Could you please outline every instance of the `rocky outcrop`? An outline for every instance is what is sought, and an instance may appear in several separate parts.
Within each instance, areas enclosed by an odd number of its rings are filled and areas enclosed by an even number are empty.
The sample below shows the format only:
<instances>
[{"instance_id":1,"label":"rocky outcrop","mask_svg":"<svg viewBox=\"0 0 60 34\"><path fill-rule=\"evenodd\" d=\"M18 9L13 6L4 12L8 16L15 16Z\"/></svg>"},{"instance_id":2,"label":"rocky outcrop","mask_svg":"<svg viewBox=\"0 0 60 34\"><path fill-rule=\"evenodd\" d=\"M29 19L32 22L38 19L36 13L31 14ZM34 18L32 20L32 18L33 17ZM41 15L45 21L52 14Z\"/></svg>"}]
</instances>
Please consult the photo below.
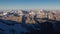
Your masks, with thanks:
<instances>
[{"instance_id":1,"label":"rocky outcrop","mask_svg":"<svg viewBox=\"0 0 60 34\"><path fill-rule=\"evenodd\" d=\"M59 33L60 34L60 21L59 20L60 20L60 16L59 13L54 13L54 12L47 11L47 12L45 11L45 12L40 12L38 11L38 13L35 13L34 11L32 13L30 12L28 13L28 12L24 12L24 11L20 13L18 12L18 13L21 14L17 16L15 15L16 13L13 13L7 16L7 15L4 15L2 14L2 16L0 16L0 34L56 34L56 33ZM24 12L24 13L23 12Z\"/></svg>"},{"instance_id":2,"label":"rocky outcrop","mask_svg":"<svg viewBox=\"0 0 60 34\"><path fill-rule=\"evenodd\" d=\"M34 23L35 25L36 21L34 20L37 20L39 22L44 22L48 20L49 19L56 20L60 21L60 15L59 14L60 12L56 12L43 10L35 10L37 11L33 10L29 11L19 10L15 10L17 11L13 10L11 13L11 11L6 14L7 15L0 14L1 17L4 17L1 19L10 20L16 21L21 23L23 19L24 20L26 20L23 22L28 23Z\"/></svg>"}]
</instances>

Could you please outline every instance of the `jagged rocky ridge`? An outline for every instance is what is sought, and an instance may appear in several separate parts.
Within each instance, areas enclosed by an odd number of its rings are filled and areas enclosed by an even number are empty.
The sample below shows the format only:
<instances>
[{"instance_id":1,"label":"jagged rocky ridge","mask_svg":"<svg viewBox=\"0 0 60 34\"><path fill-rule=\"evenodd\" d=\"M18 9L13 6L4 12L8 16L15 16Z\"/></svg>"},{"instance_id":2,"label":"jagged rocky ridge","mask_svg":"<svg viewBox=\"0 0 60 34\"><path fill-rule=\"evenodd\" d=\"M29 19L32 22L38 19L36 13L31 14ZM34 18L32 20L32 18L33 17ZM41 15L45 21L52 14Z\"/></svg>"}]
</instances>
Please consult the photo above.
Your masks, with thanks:
<instances>
[{"instance_id":1,"label":"jagged rocky ridge","mask_svg":"<svg viewBox=\"0 0 60 34\"><path fill-rule=\"evenodd\" d=\"M30 10L30 11L25 11L25 10L11 10L11 11L8 11L6 10L5 12L0 12L1 14L0 14L0 17L1 19L5 19L5 20L12 20L12 21L22 22L23 21L27 23L33 23L36 24L36 20L40 22L44 22L47 21L48 19L51 19L51 20L57 20L60 21L60 15L59 15L60 14L60 11L53 11L53 10L52 11L51 10ZM7 11L7 12L6 11ZM22 20L23 19L23 20ZM25 21L24 20L25 20Z\"/></svg>"},{"instance_id":2,"label":"jagged rocky ridge","mask_svg":"<svg viewBox=\"0 0 60 34\"><path fill-rule=\"evenodd\" d=\"M7 14L6 15L1 16L1 19L0 19L0 34L56 34L56 33L60 33L60 21L59 20L56 20L56 18L55 17L53 17L54 19L49 19L49 17L48 17L49 15L47 15L45 14L43 15L43 13L42 14L38 14L38 16L37 16L36 12L34 15L32 11L32 14L30 12L28 13L27 11L26 13L23 11L24 12L22 15L19 15L17 16L12 14L12 15L9 15L7 16ZM21 19L21 21L19 20L19 17ZM17 21L14 20L18 19ZM40 15L42 15L40 16ZM54 16L52 15L52 16ZM9 14L9 13L8 13ZM25 13L25 14L24 13ZM27 14L28 13L28 14ZM30 13L30 14L29 13ZM24 14L24 15L23 14ZM21 17L21 18L20 17ZM38 18L37 17L38 17ZM18 21L19 20L19 21ZM28 21L28 22L27 21ZM31 24L32 23L32 24Z\"/></svg>"}]
</instances>

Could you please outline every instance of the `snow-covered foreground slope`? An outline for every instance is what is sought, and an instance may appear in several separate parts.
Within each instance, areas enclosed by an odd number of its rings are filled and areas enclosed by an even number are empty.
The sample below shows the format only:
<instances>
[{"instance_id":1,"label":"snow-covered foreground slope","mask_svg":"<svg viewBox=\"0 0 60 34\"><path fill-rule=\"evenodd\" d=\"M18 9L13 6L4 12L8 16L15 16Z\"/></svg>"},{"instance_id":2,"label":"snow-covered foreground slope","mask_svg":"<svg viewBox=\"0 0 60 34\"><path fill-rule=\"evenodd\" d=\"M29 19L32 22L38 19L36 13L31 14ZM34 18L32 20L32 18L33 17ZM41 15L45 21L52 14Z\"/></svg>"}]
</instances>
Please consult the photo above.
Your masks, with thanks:
<instances>
[{"instance_id":1,"label":"snow-covered foreground slope","mask_svg":"<svg viewBox=\"0 0 60 34\"><path fill-rule=\"evenodd\" d=\"M60 21L58 21L50 20L43 23L35 24L29 24L23 23L19 23L15 21L7 20L0 19L0 34L51 34L60 33Z\"/></svg>"},{"instance_id":2,"label":"snow-covered foreground slope","mask_svg":"<svg viewBox=\"0 0 60 34\"><path fill-rule=\"evenodd\" d=\"M20 24L14 21L6 20L4 20L0 19L0 34L23 34L21 33L25 34L31 32L30 30L34 30L32 29L36 30L40 30L39 27L38 25L35 26L38 26L38 28L35 28L33 24Z\"/></svg>"}]
</instances>

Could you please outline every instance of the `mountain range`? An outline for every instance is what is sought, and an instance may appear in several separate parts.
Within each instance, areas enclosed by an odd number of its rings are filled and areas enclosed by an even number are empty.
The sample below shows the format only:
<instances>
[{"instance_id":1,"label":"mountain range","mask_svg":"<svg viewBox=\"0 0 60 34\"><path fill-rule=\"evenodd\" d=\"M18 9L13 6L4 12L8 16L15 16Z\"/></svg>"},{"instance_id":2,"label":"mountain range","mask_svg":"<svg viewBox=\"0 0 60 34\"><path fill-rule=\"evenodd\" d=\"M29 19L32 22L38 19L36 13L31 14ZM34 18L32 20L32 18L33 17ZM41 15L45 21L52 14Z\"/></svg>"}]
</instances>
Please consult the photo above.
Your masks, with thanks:
<instances>
[{"instance_id":1,"label":"mountain range","mask_svg":"<svg viewBox=\"0 0 60 34\"><path fill-rule=\"evenodd\" d=\"M47 21L48 19L57 20L60 21L60 15L59 14L60 14L60 11L57 10L42 10L41 8L40 10L30 10L30 11L26 11L26 10L9 10L9 11L8 10L2 11L2 10L0 11L0 18L5 20L13 20L13 21L22 22L23 21L23 18L25 20L26 23L37 23L35 22L35 19L40 22L44 22L44 21ZM34 18L36 18L34 19Z\"/></svg>"}]
</instances>

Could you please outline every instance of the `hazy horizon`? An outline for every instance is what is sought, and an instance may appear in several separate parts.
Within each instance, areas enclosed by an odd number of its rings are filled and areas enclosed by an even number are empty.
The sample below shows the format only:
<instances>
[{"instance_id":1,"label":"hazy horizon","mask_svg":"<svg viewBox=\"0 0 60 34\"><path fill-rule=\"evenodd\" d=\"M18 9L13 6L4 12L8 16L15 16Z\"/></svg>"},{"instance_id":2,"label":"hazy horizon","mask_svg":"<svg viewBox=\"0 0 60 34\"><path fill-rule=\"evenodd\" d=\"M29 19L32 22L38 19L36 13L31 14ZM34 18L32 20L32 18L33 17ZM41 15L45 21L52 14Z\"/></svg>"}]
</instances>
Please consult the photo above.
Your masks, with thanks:
<instances>
[{"instance_id":1,"label":"hazy horizon","mask_svg":"<svg viewBox=\"0 0 60 34\"><path fill-rule=\"evenodd\" d=\"M0 9L60 9L60 0L0 0Z\"/></svg>"}]
</instances>

